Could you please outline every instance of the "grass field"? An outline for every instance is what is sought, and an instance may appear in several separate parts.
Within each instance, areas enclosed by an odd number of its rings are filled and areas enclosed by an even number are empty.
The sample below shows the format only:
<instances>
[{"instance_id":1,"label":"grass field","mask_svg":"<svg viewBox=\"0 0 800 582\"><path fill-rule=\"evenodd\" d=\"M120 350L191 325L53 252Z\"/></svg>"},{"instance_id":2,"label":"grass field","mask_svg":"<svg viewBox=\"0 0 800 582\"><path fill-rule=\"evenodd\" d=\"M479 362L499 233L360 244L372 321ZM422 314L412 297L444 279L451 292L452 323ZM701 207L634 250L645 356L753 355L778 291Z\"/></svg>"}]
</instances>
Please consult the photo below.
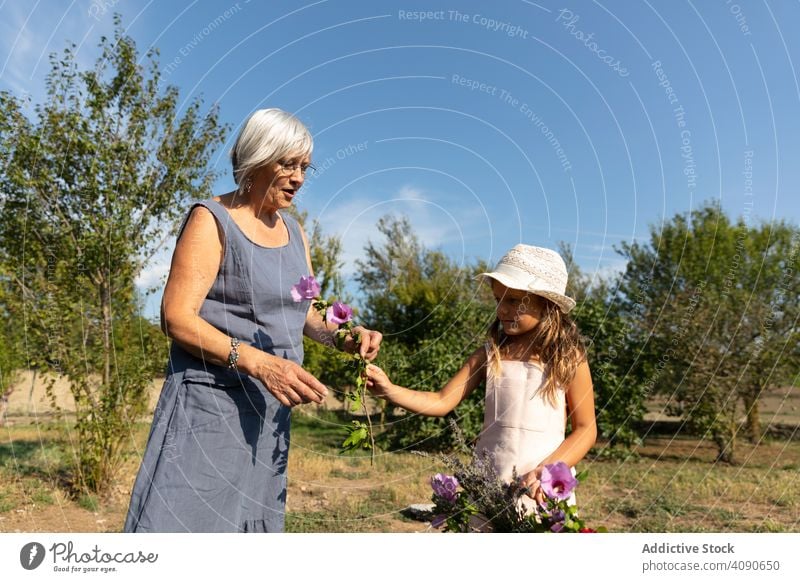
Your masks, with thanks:
<instances>
[{"instance_id":1,"label":"grass field","mask_svg":"<svg viewBox=\"0 0 800 582\"><path fill-rule=\"evenodd\" d=\"M592 526L604 525L613 532L800 532L800 441L766 440L756 446L740 442L738 452L740 464L732 466L714 463L716 451L712 444L689 437L662 435L648 437L635 455L619 460L586 459L580 468L590 472L578 492L578 502L585 520ZM412 504L429 502L429 476L445 468L437 459L404 452L379 452L372 467L368 456L342 456L337 453L340 421L334 412L294 413L287 508L287 532L430 532L429 524L404 517L401 510ZM50 419L40 422L18 417L0 431L0 532L113 532L121 529L138 461L149 427L144 423L136 425L131 435L129 456L119 480L105 498L75 497L68 488L72 435L67 422Z\"/></svg>"}]
</instances>

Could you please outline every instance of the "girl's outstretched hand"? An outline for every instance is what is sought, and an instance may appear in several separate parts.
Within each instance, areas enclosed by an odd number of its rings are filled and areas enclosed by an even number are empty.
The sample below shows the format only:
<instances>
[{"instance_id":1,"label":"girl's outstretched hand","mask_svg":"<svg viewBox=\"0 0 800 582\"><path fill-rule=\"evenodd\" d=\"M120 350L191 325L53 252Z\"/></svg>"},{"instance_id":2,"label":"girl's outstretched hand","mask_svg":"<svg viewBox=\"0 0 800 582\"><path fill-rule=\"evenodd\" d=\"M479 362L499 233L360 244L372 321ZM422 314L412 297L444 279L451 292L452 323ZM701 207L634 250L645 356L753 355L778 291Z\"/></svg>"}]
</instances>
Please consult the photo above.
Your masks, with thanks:
<instances>
[{"instance_id":1,"label":"girl's outstretched hand","mask_svg":"<svg viewBox=\"0 0 800 582\"><path fill-rule=\"evenodd\" d=\"M367 387L371 392L377 396L384 397L389 393L394 386L385 372L379 367L370 363L367 367Z\"/></svg>"}]
</instances>

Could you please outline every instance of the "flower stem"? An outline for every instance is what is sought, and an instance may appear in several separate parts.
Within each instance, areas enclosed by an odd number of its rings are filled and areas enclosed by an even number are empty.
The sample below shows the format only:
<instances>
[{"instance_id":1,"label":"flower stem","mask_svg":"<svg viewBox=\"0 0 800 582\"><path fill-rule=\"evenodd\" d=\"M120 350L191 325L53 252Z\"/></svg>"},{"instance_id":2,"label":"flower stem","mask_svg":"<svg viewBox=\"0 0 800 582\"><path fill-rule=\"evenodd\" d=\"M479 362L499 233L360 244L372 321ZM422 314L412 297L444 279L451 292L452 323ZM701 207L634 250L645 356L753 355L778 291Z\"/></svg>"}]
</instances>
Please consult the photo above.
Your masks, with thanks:
<instances>
[{"instance_id":1,"label":"flower stem","mask_svg":"<svg viewBox=\"0 0 800 582\"><path fill-rule=\"evenodd\" d=\"M359 373L362 380L360 389L361 393L360 395L363 409L366 416L368 427L368 432L370 439L371 446L370 447L371 456L370 460L371 466L374 466L375 450L375 443L372 424L370 414L367 406L366 393L366 362L362 359L360 359L359 366Z\"/></svg>"}]
</instances>

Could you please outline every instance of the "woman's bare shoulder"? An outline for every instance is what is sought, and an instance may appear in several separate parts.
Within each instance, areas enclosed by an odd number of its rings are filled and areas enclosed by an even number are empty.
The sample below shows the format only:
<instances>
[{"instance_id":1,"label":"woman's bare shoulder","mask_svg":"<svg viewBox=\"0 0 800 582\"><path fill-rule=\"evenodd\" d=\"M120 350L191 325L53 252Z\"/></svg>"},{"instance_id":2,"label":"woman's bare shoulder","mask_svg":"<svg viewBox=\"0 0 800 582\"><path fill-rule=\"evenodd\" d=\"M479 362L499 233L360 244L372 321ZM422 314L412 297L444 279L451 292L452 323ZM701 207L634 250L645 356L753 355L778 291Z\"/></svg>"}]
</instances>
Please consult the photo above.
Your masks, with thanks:
<instances>
[{"instance_id":1,"label":"woman's bare shoulder","mask_svg":"<svg viewBox=\"0 0 800 582\"><path fill-rule=\"evenodd\" d=\"M188 219L180 238L185 238L186 233L203 235L206 234L210 235L217 230L217 221L212 212L204 204L196 204L190 211Z\"/></svg>"},{"instance_id":2,"label":"woman's bare shoulder","mask_svg":"<svg viewBox=\"0 0 800 582\"><path fill-rule=\"evenodd\" d=\"M209 261L218 265L224 244L224 235L222 229L214 215L208 208L201 204L197 204L191 210L177 241L173 258L179 260L185 256L190 257L193 263ZM191 255L186 255L187 251Z\"/></svg>"}]
</instances>

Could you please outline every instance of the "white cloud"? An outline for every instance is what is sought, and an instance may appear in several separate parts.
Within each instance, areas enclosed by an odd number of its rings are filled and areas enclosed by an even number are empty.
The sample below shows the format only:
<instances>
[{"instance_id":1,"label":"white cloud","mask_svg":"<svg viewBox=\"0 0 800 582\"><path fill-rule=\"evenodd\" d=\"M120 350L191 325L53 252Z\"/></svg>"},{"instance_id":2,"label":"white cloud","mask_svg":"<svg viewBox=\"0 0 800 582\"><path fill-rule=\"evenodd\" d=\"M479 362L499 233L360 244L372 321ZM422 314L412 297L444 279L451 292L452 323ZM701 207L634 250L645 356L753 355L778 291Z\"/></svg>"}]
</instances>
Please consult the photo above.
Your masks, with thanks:
<instances>
[{"instance_id":1,"label":"white cloud","mask_svg":"<svg viewBox=\"0 0 800 582\"><path fill-rule=\"evenodd\" d=\"M413 231L423 245L428 248L454 247L463 246L464 241L471 237L474 230L473 225L484 218L484 211L467 208L447 207L434 201L435 197L426 195L425 191L415 186L404 185L393 195L380 198L362 195L350 195L340 200L330 200L316 215L309 210L309 218L319 220L326 234L340 236L342 240L344 265L342 270L345 277L351 276L356 270L355 261L363 257L363 250L369 241L379 244L383 242L375 227L380 217L390 214L398 217L407 216L411 222Z\"/></svg>"},{"instance_id":2,"label":"white cloud","mask_svg":"<svg viewBox=\"0 0 800 582\"><path fill-rule=\"evenodd\" d=\"M163 287L166 281L166 278L169 272L170 264L168 257L166 260L160 260L156 262L152 262L146 266L135 280L135 284L143 290L155 287Z\"/></svg>"},{"instance_id":3,"label":"white cloud","mask_svg":"<svg viewBox=\"0 0 800 582\"><path fill-rule=\"evenodd\" d=\"M423 200L423 191L416 187L409 185L403 185L399 190L397 194L397 198L401 199L405 199L410 201L417 200Z\"/></svg>"},{"instance_id":4,"label":"white cloud","mask_svg":"<svg viewBox=\"0 0 800 582\"><path fill-rule=\"evenodd\" d=\"M610 280L626 270L627 261L620 259L614 259L604 265L598 265L594 271L589 273L592 277L593 283Z\"/></svg>"}]
</instances>

